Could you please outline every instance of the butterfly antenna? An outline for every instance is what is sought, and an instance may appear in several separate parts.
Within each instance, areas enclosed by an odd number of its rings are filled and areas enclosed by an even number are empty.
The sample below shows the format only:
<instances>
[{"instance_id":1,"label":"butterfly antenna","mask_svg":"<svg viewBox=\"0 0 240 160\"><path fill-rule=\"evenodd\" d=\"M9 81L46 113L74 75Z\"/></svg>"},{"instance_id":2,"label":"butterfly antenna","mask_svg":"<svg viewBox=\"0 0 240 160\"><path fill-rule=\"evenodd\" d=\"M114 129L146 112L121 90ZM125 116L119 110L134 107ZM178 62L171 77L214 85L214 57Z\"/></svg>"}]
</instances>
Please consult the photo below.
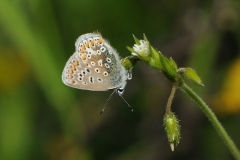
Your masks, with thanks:
<instances>
[{"instance_id":1,"label":"butterfly antenna","mask_svg":"<svg viewBox=\"0 0 240 160\"><path fill-rule=\"evenodd\" d=\"M103 109L101 110L100 115L103 113L107 104L115 91L113 91L110 95L105 104L104 105Z\"/></svg>"},{"instance_id":2,"label":"butterfly antenna","mask_svg":"<svg viewBox=\"0 0 240 160\"><path fill-rule=\"evenodd\" d=\"M127 101L120 95L119 96L121 97L131 110L132 112L133 110L133 109Z\"/></svg>"}]
</instances>

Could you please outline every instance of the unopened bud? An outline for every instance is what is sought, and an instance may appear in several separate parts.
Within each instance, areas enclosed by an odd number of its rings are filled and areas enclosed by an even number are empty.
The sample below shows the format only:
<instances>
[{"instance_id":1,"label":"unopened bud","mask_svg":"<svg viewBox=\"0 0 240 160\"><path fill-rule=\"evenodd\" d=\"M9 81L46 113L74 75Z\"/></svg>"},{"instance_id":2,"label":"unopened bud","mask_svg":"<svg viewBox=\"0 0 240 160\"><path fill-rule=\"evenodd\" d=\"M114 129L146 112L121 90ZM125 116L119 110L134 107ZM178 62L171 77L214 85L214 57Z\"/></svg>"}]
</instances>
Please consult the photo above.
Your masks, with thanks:
<instances>
[{"instance_id":1,"label":"unopened bud","mask_svg":"<svg viewBox=\"0 0 240 160\"><path fill-rule=\"evenodd\" d=\"M165 130L167 134L168 140L170 144L171 150L174 151L174 144L177 145L179 144L180 138L180 127L179 122L175 114L171 112L170 114L166 114L164 117L164 120Z\"/></svg>"},{"instance_id":2,"label":"unopened bud","mask_svg":"<svg viewBox=\"0 0 240 160\"><path fill-rule=\"evenodd\" d=\"M204 86L203 82L201 80L196 71L191 68L180 68L179 70L178 68L178 73L182 74L184 77L193 82L199 85Z\"/></svg>"}]
</instances>

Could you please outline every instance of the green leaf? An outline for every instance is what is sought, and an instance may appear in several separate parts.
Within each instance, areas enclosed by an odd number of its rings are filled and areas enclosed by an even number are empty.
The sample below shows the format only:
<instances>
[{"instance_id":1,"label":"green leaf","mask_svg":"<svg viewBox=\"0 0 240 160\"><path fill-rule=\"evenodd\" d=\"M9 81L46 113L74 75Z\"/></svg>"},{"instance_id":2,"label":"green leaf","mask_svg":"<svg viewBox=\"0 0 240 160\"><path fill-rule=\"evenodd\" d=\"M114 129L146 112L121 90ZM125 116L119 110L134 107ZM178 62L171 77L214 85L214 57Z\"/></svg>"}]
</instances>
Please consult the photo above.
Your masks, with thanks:
<instances>
[{"instance_id":1,"label":"green leaf","mask_svg":"<svg viewBox=\"0 0 240 160\"><path fill-rule=\"evenodd\" d=\"M196 72L196 71L191 68L183 68L179 69L179 72L183 74L184 77L195 83L199 85L204 86L204 83L203 85L202 81Z\"/></svg>"},{"instance_id":2,"label":"green leaf","mask_svg":"<svg viewBox=\"0 0 240 160\"><path fill-rule=\"evenodd\" d=\"M136 35L133 35L134 40L137 45L140 45L140 41L134 36Z\"/></svg>"},{"instance_id":3,"label":"green leaf","mask_svg":"<svg viewBox=\"0 0 240 160\"><path fill-rule=\"evenodd\" d=\"M178 68L176 62L171 58L173 57L170 57L169 61L174 68L177 73L177 70Z\"/></svg>"},{"instance_id":4,"label":"green leaf","mask_svg":"<svg viewBox=\"0 0 240 160\"><path fill-rule=\"evenodd\" d=\"M143 34L144 40L148 42L149 42L145 34Z\"/></svg>"},{"instance_id":5,"label":"green leaf","mask_svg":"<svg viewBox=\"0 0 240 160\"><path fill-rule=\"evenodd\" d=\"M125 47L132 53L135 53L134 49L128 46Z\"/></svg>"}]
</instances>

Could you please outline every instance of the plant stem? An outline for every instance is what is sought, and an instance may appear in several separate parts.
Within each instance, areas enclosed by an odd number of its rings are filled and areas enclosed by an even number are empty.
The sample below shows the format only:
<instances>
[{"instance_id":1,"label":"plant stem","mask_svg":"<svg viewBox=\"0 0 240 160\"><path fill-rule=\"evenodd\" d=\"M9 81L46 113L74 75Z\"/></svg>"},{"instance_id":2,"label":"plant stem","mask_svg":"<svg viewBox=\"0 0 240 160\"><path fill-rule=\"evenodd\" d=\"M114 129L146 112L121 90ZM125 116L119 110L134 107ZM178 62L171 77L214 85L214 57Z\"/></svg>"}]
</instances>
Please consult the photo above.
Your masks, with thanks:
<instances>
[{"instance_id":1,"label":"plant stem","mask_svg":"<svg viewBox=\"0 0 240 160\"><path fill-rule=\"evenodd\" d=\"M166 110L166 114L170 114L171 112L171 107L172 101L174 97L177 87L175 84L174 84L171 92L167 103Z\"/></svg>"},{"instance_id":2,"label":"plant stem","mask_svg":"<svg viewBox=\"0 0 240 160\"><path fill-rule=\"evenodd\" d=\"M179 87L184 91L197 102L203 111L209 119L212 124L215 128L226 144L233 155L237 160L240 160L240 153L234 142L232 140L215 115L212 111L200 97L187 85L184 83Z\"/></svg>"}]
</instances>

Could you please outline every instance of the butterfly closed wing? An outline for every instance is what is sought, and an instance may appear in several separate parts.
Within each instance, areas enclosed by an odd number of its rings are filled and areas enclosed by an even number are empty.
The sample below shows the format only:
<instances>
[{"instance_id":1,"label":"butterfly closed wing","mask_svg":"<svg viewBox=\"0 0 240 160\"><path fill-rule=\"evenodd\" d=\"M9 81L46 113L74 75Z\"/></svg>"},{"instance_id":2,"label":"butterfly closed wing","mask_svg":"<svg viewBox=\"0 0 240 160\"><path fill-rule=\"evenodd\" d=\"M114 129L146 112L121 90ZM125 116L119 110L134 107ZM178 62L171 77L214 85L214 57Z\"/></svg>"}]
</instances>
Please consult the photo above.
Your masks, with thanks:
<instances>
[{"instance_id":1,"label":"butterfly closed wing","mask_svg":"<svg viewBox=\"0 0 240 160\"><path fill-rule=\"evenodd\" d=\"M99 33L88 33L83 35L82 35L76 40L75 47L75 51L69 59L66 64L62 74L62 79L63 83L71 87L87 90L98 91L105 91L111 89L115 89L119 95L122 95L127 82L126 82L129 78L128 73L124 67L121 63L120 59L116 50L112 48L108 42L104 39L102 37Z\"/></svg>"}]
</instances>

